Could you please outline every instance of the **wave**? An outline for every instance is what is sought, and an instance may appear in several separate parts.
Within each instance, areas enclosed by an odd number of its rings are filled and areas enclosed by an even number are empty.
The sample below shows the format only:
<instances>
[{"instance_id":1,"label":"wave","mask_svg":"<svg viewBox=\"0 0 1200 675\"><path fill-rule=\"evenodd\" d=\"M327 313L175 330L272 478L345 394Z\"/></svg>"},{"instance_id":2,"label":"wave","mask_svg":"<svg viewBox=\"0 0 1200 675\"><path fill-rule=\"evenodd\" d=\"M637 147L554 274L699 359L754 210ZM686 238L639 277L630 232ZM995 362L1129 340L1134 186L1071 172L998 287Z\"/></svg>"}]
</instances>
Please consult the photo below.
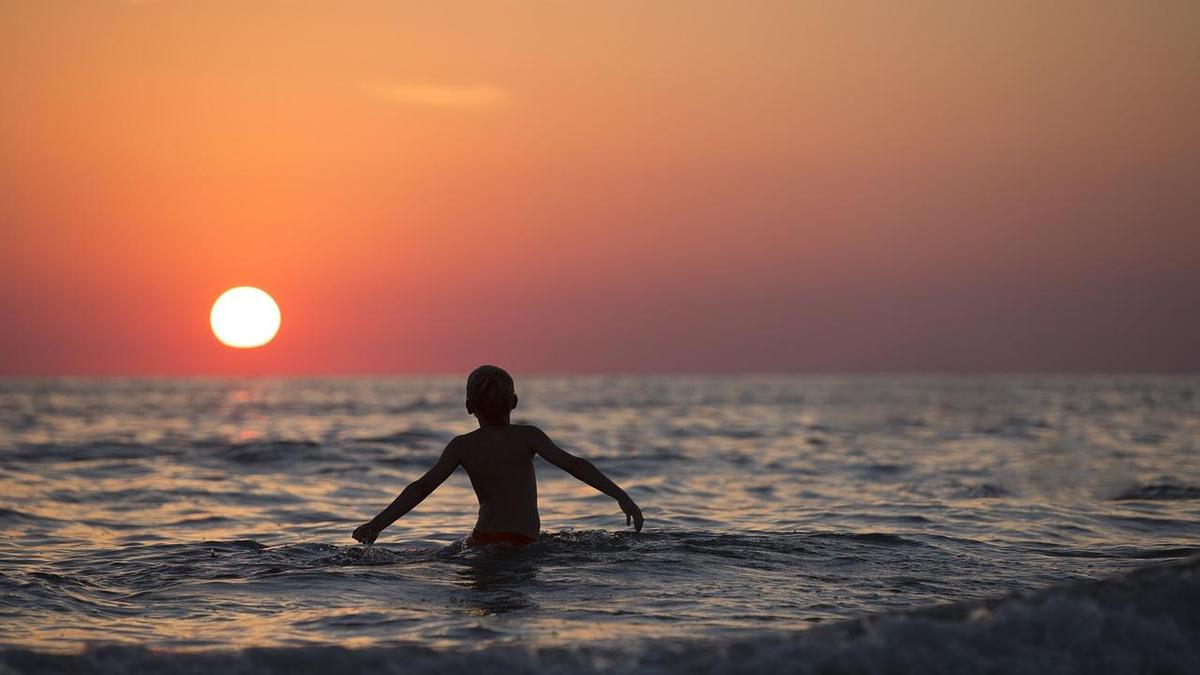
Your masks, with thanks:
<instances>
[{"instance_id":1,"label":"wave","mask_svg":"<svg viewBox=\"0 0 1200 675\"><path fill-rule=\"evenodd\" d=\"M976 433L1011 438L1034 438L1037 433L1051 428L1053 426L1046 420L1039 417L1030 418L1013 415L1000 420L994 420L976 423L973 428Z\"/></svg>"},{"instance_id":2,"label":"wave","mask_svg":"<svg viewBox=\"0 0 1200 675\"><path fill-rule=\"evenodd\" d=\"M707 427L684 427L680 426L666 430L667 435L677 438L715 438L750 439L765 438L772 434L768 431L760 428L718 427L711 428Z\"/></svg>"},{"instance_id":3,"label":"wave","mask_svg":"<svg viewBox=\"0 0 1200 675\"><path fill-rule=\"evenodd\" d=\"M73 462L95 460L133 460L157 457L166 454L171 454L169 450L145 444L115 440L98 440L76 444L63 444L51 443L23 445L4 453L0 459L13 459L31 462Z\"/></svg>"},{"instance_id":4,"label":"wave","mask_svg":"<svg viewBox=\"0 0 1200 675\"><path fill-rule=\"evenodd\" d=\"M251 441L229 445L214 453L220 459L244 465L263 464L296 460L320 460L326 457L321 444L313 441L279 440L265 440L263 441Z\"/></svg>"},{"instance_id":5,"label":"wave","mask_svg":"<svg viewBox=\"0 0 1200 675\"><path fill-rule=\"evenodd\" d=\"M414 428L377 436L358 437L353 440L358 442L408 446L425 444L448 439L446 434L422 428Z\"/></svg>"},{"instance_id":6,"label":"wave","mask_svg":"<svg viewBox=\"0 0 1200 675\"><path fill-rule=\"evenodd\" d=\"M1166 483L1160 483L1130 488L1114 498L1114 500L1185 500L1200 499L1200 488L1191 486Z\"/></svg>"},{"instance_id":7,"label":"wave","mask_svg":"<svg viewBox=\"0 0 1200 675\"><path fill-rule=\"evenodd\" d=\"M176 653L137 646L97 646L76 654L48 654L18 649L0 650L0 673L18 675L65 672L80 673L183 672L272 673L383 672L430 673L469 673L488 672L667 673L682 672L872 674L991 672L996 673L1192 673L1200 666L1200 557L1181 562L1144 568L1115 578L1052 587L1042 591L878 615L792 633L764 632L757 635L710 640L644 640L633 643L602 642L554 647L493 644L472 650L406 646L354 649L337 646L258 648L234 651Z\"/></svg>"},{"instance_id":8,"label":"wave","mask_svg":"<svg viewBox=\"0 0 1200 675\"><path fill-rule=\"evenodd\" d=\"M1001 486L991 483L983 483L969 487L964 493L963 496L970 499L986 499L1006 497L1010 495L1009 491Z\"/></svg>"},{"instance_id":9,"label":"wave","mask_svg":"<svg viewBox=\"0 0 1200 675\"><path fill-rule=\"evenodd\" d=\"M0 523L46 523L57 522L57 519L47 517L23 511L5 508L0 508Z\"/></svg>"},{"instance_id":10,"label":"wave","mask_svg":"<svg viewBox=\"0 0 1200 675\"><path fill-rule=\"evenodd\" d=\"M293 543L269 546L251 539L213 540L191 543L137 543L124 546L120 558L105 550L84 554L65 562L55 573L67 570L95 583L137 594L192 580L220 580L231 583L264 576L345 567L391 565L420 565L434 561L453 564L473 562L571 567L635 549L652 558L674 559L681 555L719 557L734 563L762 565L774 560L779 567L796 565L796 556L887 555L887 549L932 549L930 544L888 533L772 532L731 534L701 530L643 532L592 530L565 530L541 533L534 545L522 550L505 547L472 548L463 546L461 537L446 545L424 540L403 546L387 545L365 546L322 543ZM226 524L228 520L217 517L182 518L165 526L182 529ZM35 584L51 596L54 587L44 579ZM13 520L32 517L18 512L0 513ZM1172 549L1168 552L1176 557L1190 554L1192 549ZM436 542L455 538L454 534L440 533ZM120 529L121 523L103 522L104 527ZM310 517L323 520L330 515L314 512Z\"/></svg>"},{"instance_id":11,"label":"wave","mask_svg":"<svg viewBox=\"0 0 1200 675\"><path fill-rule=\"evenodd\" d=\"M164 457L175 457L184 462L202 461L207 458L243 466L266 465L297 461L342 461L353 463L363 460L397 460L394 453L405 448L426 448L444 439L445 435L431 430L413 429L380 436L353 439L351 444L323 443L308 439L264 438L231 443L219 438L206 438L182 444L147 444L119 441L96 441L73 444L30 444L7 449L0 447L0 462L12 461L19 464L50 462L75 463L101 460L133 462ZM399 457L400 462L409 461L404 457Z\"/></svg>"}]
</instances>

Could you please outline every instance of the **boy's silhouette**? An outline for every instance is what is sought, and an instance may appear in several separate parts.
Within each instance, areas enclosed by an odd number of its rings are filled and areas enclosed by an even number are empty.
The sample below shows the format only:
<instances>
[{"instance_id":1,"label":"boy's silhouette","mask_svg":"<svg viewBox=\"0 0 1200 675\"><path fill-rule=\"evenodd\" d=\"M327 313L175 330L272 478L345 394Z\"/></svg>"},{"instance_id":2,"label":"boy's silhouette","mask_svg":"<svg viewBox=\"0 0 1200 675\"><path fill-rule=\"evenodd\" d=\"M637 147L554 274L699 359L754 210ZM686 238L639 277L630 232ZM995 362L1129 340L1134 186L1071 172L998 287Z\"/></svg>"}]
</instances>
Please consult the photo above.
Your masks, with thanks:
<instances>
[{"instance_id":1,"label":"boy's silhouette","mask_svg":"<svg viewBox=\"0 0 1200 675\"><path fill-rule=\"evenodd\" d=\"M585 483L614 498L637 532L643 528L643 517L639 508L628 495L587 460L570 454L553 443L547 435L535 426L510 424L510 414L518 402L512 377L500 367L483 365L468 376L466 410L477 418L480 428L451 440L434 466L424 475L406 487L392 503L370 521L353 530L353 538L364 543L373 543L380 532L421 502L449 477L460 464L465 468L479 503L478 520L467 542L470 546L502 542L517 545L533 543L540 529L533 455L537 454Z\"/></svg>"}]
</instances>

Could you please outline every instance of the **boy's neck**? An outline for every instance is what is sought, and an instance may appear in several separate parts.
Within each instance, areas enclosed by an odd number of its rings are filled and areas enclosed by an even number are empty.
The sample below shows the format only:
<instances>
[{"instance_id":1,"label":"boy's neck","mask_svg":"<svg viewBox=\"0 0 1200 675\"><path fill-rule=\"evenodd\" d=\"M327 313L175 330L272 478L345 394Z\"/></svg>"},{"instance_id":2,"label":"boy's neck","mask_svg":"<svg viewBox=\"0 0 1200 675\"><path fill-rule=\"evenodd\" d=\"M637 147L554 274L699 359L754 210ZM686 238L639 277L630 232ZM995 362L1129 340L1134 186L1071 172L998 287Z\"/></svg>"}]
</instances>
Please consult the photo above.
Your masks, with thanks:
<instances>
[{"instance_id":1,"label":"boy's neck","mask_svg":"<svg viewBox=\"0 0 1200 675\"><path fill-rule=\"evenodd\" d=\"M480 427L502 426L511 424L510 419L510 415L505 415L501 418L493 419L485 419L477 416L477 420Z\"/></svg>"}]
</instances>

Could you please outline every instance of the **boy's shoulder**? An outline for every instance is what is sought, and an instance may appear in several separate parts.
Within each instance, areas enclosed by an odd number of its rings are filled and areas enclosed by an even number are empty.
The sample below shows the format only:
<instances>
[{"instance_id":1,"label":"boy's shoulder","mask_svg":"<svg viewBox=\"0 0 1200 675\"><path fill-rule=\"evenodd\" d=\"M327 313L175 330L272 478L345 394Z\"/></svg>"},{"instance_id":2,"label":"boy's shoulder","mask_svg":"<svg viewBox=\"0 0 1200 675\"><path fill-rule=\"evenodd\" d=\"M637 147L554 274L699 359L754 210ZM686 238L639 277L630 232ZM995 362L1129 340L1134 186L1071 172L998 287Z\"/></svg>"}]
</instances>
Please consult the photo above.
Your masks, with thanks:
<instances>
[{"instance_id":1,"label":"boy's shoulder","mask_svg":"<svg viewBox=\"0 0 1200 675\"><path fill-rule=\"evenodd\" d=\"M499 431L502 433L540 435L544 435L544 433L538 426L531 424L508 424L500 426L487 426L478 428L466 433L453 437L450 442L453 443L473 440L486 437Z\"/></svg>"},{"instance_id":2,"label":"boy's shoulder","mask_svg":"<svg viewBox=\"0 0 1200 675\"><path fill-rule=\"evenodd\" d=\"M486 441L494 442L496 438L495 434L498 429L506 436L536 441L546 437L545 432L535 425L529 424L509 424L502 427L482 427L454 437L450 442L449 446L464 448Z\"/></svg>"},{"instance_id":3,"label":"boy's shoulder","mask_svg":"<svg viewBox=\"0 0 1200 675\"><path fill-rule=\"evenodd\" d=\"M548 440L548 435L538 426L531 424L520 424L516 425L509 425L515 428L516 433L532 442L536 443Z\"/></svg>"}]
</instances>

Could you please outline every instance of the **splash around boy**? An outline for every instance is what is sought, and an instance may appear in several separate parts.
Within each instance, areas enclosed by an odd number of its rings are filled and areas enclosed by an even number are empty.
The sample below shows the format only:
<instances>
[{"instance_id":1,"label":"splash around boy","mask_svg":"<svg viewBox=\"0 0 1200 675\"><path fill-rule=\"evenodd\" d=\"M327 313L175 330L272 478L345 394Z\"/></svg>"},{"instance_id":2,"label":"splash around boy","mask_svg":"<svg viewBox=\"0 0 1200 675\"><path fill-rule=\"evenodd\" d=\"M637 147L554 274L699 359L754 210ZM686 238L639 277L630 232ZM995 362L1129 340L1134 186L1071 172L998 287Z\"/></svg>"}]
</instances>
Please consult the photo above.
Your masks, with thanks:
<instances>
[{"instance_id":1,"label":"splash around boy","mask_svg":"<svg viewBox=\"0 0 1200 675\"><path fill-rule=\"evenodd\" d=\"M512 377L499 367L484 364L468 376L466 410L478 419L479 428L451 440L433 467L401 492L393 502L371 520L355 529L352 536L362 543L373 543L380 532L422 502L461 465L466 471L479 502L478 520L466 544L475 546L497 543L524 545L534 542L540 530L536 480L532 459L536 454L617 501L629 523L640 533L644 520L640 508L624 491L587 460L560 449L542 430L534 426L511 424L510 415L518 402Z\"/></svg>"}]
</instances>

